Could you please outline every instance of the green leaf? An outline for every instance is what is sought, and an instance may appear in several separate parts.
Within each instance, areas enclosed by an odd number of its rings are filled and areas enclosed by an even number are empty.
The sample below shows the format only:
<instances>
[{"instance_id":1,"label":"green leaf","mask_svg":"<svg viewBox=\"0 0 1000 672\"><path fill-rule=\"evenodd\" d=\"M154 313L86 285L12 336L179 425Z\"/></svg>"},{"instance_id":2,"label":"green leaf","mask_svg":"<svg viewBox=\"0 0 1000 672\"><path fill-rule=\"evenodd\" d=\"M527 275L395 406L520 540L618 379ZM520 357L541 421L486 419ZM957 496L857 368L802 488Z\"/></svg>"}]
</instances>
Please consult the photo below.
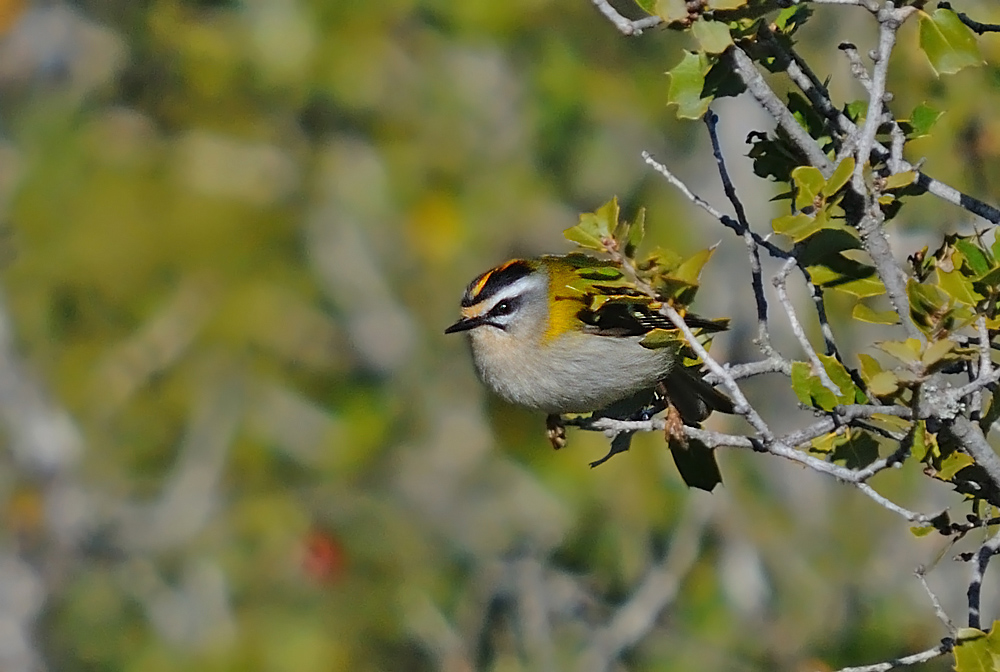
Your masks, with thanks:
<instances>
[{"instance_id":1,"label":"green leaf","mask_svg":"<svg viewBox=\"0 0 1000 672\"><path fill-rule=\"evenodd\" d=\"M612 232L617 226L619 214L619 208L617 202L617 198L613 198L593 213L587 213L581 214L577 225L564 231L564 237L584 248L599 250L604 250L606 246L604 240L612 238Z\"/></svg>"},{"instance_id":2,"label":"green leaf","mask_svg":"<svg viewBox=\"0 0 1000 672\"><path fill-rule=\"evenodd\" d=\"M909 529L914 536L919 537L923 537L929 535L937 530L932 526L911 526Z\"/></svg>"},{"instance_id":3,"label":"green leaf","mask_svg":"<svg viewBox=\"0 0 1000 672\"><path fill-rule=\"evenodd\" d=\"M860 364L861 364L860 371L862 377L866 382L873 376L883 371L883 370L879 362L872 356L865 354L859 354L858 356Z\"/></svg>"},{"instance_id":4,"label":"green leaf","mask_svg":"<svg viewBox=\"0 0 1000 672\"><path fill-rule=\"evenodd\" d=\"M977 278L981 277L991 270L994 264L985 251L965 238L958 238L955 242L955 246L961 253L969 267Z\"/></svg>"},{"instance_id":5,"label":"green leaf","mask_svg":"<svg viewBox=\"0 0 1000 672\"><path fill-rule=\"evenodd\" d=\"M847 434L839 440L829 459L835 462L840 462L850 469L859 469L867 466L879 458L878 443L867 431L850 429Z\"/></svg>"},{"instance_id":6,"label":"green leaf","mask_svg":"<svg viewBox=\"0 0 1000 672\"><path fill-rule=\"evenodd\" d=\"M697 285L702 269L715 252L717 246L713 246L700 251L696 253L682 263L677 268L671 275L674 278L693 285Z\"/></svg>"},{"instance_id":7,"label":"green leaf","mask_svg":"<svg viewBox=\"0 0 1000 672\"><path fill-rule=\"evenodd\" d=\"M899 379L892 371L882 371L872 377L868 383L868 389L874 395L880 397L894 394L899 388Z\"/></svg>"},{"instance_id":8,"label":"green leaf","mask_svg":"<svg viewBox=\"0 0 1000 672\"><path fill-rule=\"evenodd\" d=\"M814 206L817 197L821 192L826 182L821 172L813 166L799 166L792 171L792 177L797 188L795 196L795 206L797 210L803 210Z\"/></svg>"},{"instance_id":9,"label":"green leaf","mask_svg":"<svg viewBox=\"0 0 1000 672\"><path fill-rule=\"evenodd\" d=\"M926 427L924 420L916 421L905 440L910 443L910 455L919 462L923 462L927 457L929 449L929 445L927 440Z\"/></svg>"},{"instance_id":10,"label":"green leaf","mask_svg":"<svg viewBox=\"0 0 1000 672\"><path fill-rule=\"evenodd\" d=\"M688 10L684 0L637 0L637 4L645 11L650 14L659 16L669 23L675 21L679 21L686 18L688 14Z\"/></svg>"},{"instance_id":11,"label":"green leaf","mask_svg":"<svg viewBox=\"0 0 1000 672\"><path fill-rule=\"evenodd\" d=\"M910 135L910 139L915 139L923 137L929 134L930 130L944 113L933 108L925 103L921 103L912 112L909 120L912 130Z\"/></svg>"},{"instance_id":12,"label":"green leaf","mask_svg":"<svg viewBox=\"0 0 1000 672\"><path fill-rule=\"evenodd\" d=\"M885 341L875 343L877 347L905 364L915 364L920 361L921 353L921 345L920 341L914 338L909 338L905 341Z\"/></svg>"},{"instance_id":13,"label":"green leaf","mask_svg":"<svg viewBox=\"0 0 1000 672\"><path fill-rule=\"evenodd\" d=\"M801 402L805 405L816 407L827 411L831 410L841 402L830 390L823 386L818 376L813 374L811 365L805 362L793 362L791 379L793 390Z\"/></svg>"},{"instance_id":14,"label":"green leaf","mask_svg":"<svg viewBox=\"0 0 1000 672\"><path fill-rule=\"evenodd\" d=\"M708 0L708 8L712 10L735 10L748 4L749 0Z\"/></svg>"},{"instance_id":15,"label":"green leaf","mask_svg":"<svg viewBox=\"0 0 1000 672\"><path fill-rule=\"evenodd\" d=\"M708 57L702 53L686 51L680 63L668 72L670 79L667 101L668 105L672 104L677 105L677 118L699 119L705 114L712 98L703 98L702 94L705 86L705 76L711 66Z\"/></svg>"},{"instance_id":16,"label":"green leaf","mask_svg":"<svg viewBox=\"0 0 1000 672\"><path fill-rule=\"evenodd\" d=\"M842 188L852 177L855 167L855 159L852 157L847 157L838 164L833 173L822 189L821 192L824 197L829 198Z\"/></svg>"},{"instance_id":17,"label":"green leaf","mask_svg":"<svg viewBox=\"0 0 1000 672\"><path fill-rule=\"evenodd\" d=\"M857 303L852 310L852 318L857 320L875 324L879 324L892 325L899 324L899 317L893 310L877 311L862 303Z\"/></svg>"},{"instance_id":18,"label":"green leaf","mask_svg":"<svg viewBox=\"0 0 1000 672\"><path fill-rule=\"evenodd\" d=\"M957 473L966 467L975 463L972 457L964 453L960 453L955 451L942 461L941 468L937 470L935 477L946 482L952 480Z\"/></svg>"},{"instance_id":19,"label":"green leaf","mask_svg":"<svg viewBox=\"0 0 1000 672\"><path fill-rule=\"evenodd\" d=\"M658 349L668 347L678 347L681 343L678 331L658 328L647 332L639 344L649 349Z\"/></svg>"},{"instance_id":20,"label":"green leaf","mask_svg":"<svg viewBox=\"0 0 1000 672\"><path fill-rule=\"evenodd\" d=\"M835 357L819 353L818 358L823 365L831 381L840 389L841 393L837 400L844 404L859 403L866 403L864 395L856 386L850 374L839 360Z\"/></svg>"},{"instance_id":21,"label":"green leaf","mask_svg":"<svg viewBox=\"0 0 1000 672\"><path fill-rule=\"evenodd\" d=\"M929 368L942 359L947 355L955 348L957 344L949 339L943 339L931 343L924 352L921 358L921 363L925 368Z\"/></svg>"},{"instance_id":22,"label":"green leaf","mask_svg":"<svg viewBox=\"0 0 1000 672\"><path fill-rule=\"evenodd\" d=\"M715 54L720 54L733 44L728 25L722 22L706 20L704 16L700 16L691 26L692 33L706 53Z\"/></svg>"},{"instance_id":23,"label":"green leaf","mask_svg":"<svg viewBox=\"0 0 1000 672\"><path fill-rule=\"evenodd\" d=\"M885 190L889 190L901 188L911 184L916 180L917 172L912 170L890 175L885 181L883 188Z\"/></svg>"},{"instance_id":24,"label":"green leaf","mask_svg":"<svg viewBox=\"0 0 1000 672\"><path fill-rule=\"evenodd\" d=\"M846 114L851 120L857 124L864 120L867 114L869 102L867 99L860 99L848 103L845 107Z\"/></svg>"},{"instance_id":25,"label":"green leaf","mask_svg":"<svg viewBox=\"0 0 1000 672\"><path fill-rule=\"evenodd\" d=\"M975 35L972 30L963 23L953 11L939 8L929 15L921 10L919 16L919 24L920 46L927 56L933 69L938 74L953 74L966 67L979 65L983 62Z\"/></svg>"},{"instance_id":26,"label":"green leaf","mask_svg":"<svg viewBox=\"0 0 1000 672\"><path fill-rule=\"evenodd\" d=\"M807 238L820 230L820 226L815 217L802 213L784 215L772 220L772 228L776 233L787 236L794 242L799 242Z\"/></svg>"},{"instance_id":27,"label":"green leaf","mask_svg":"<svg viewBox=\"0 0 1000 672\"><path fill-rule=\"evenodd\" d=\"M972 280L958 271L943 272L939 266L936 270L938 282L938 286L950 297L968 306L974 306L985 297L974 290Z\"/></svg>"},{"instance_id":28,"label":"green leaf","mask_svg":"<svg viewBox=\"0 0 1000 672\"><path fill-rule=\"evenodd\" d=\"M1000 658L1000 622L994 622L989 634L974 628L960 628L956 634L956 644L953 651L956 672L996 672Z\"/></svg>"},{"instance_id":29,"label":"green leaf","mask_svg":"<svg viewBox=\"0 0 1000 672\"><path fill-rule=\"evenodd\" d=\"M804 24L813 13L811 8L804 4L800 4L783 9L774 20L774 25L778 32L788 35L792 35L800 26Z\"/></svg>"}]
</instances>

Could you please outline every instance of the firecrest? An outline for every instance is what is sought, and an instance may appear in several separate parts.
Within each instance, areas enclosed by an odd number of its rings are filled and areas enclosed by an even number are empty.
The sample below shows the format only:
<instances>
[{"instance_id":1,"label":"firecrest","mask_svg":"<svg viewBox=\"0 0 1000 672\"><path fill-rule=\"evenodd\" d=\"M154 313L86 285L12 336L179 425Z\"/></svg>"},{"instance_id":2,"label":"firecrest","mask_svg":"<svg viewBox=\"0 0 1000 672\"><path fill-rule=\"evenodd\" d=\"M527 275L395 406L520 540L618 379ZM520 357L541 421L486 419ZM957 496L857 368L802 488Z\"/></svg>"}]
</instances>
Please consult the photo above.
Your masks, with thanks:
<instances>
[{"instance_id":1,"label":"firecrest","mask_svg":"<svg viewBox=\"0 0 1000 672\"><path fill-rule=\"evenodd\" d=\"M580 268L621 268L612 262L573 254L511 260L480 275L470 283L461 300L461 319L446 329L445 333L467 332L477 374L490 389L509 402L553 415L599 411L631 398L652 399L654 388L665 394L687 422L699 422L713 410L732 412L732 402L701 379L696 368L684 366L679 346L651 349L639 344L646 334L656 328L675 330L674 325L665 317L641 303L609 302L594 311L591 292L581 291ZM724 329L716 323L688 316L688 325L708 331Z\"/></svg>"}]
</instances>

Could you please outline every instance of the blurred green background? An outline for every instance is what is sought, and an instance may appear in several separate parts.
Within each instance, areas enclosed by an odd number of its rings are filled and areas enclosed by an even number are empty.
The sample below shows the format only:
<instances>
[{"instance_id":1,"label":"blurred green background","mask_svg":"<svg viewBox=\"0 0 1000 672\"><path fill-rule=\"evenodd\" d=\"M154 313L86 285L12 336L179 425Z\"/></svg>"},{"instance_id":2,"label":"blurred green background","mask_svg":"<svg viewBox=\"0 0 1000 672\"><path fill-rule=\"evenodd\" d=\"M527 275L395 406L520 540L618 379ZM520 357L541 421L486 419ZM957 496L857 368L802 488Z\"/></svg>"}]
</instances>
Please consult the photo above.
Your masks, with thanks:
<instances>
[{"instance_id":1,"label":"blurred green background","mask_svg":"<svg viewBox=\"0 0 1000 672\"><path fill-rule=\"evenodd\" d=\"M0 9L0 204L4 218L0 307L0 413L9 450L0 457L0 670L512 671L589 669L588 648L601 642L619 605L646 588L663 558L681 584L666 609L636 623L638 638L608 670L810 670L873 662L929 648L945 634L911 571L946 554L930 579L954 615L962 614L967 569L937 537L914 539L903 522L843 485L759 455L721 454L725 486L712 495L685 490L659 436L638 436L630 452L593 471L586 464L606 452L606 438L573 433L564 452L549 449L540 417L491 400L476 381L462 339L442 336L468 279L511 255L569 251L560 231L616 194L627 216L645 205L652 239L684 254L723 241L707 271L698 312L737 320L717 352L733 361L752 358L753 319L744 244L688 204L643 165L638 152L647 148L718 206L724 205L703 126L679 122L665 105L667 78L688 38L662 29L625 39L585 0L384 0L85 0L65 2L2 0ZM924 100L947 111L933 138L918 141L929 173L996 204L1000 137L1000 69L993 65L938 81L916 47L916 26L906 26L892 71L898 116ZM863 96L835 45L845 38L870 47L870 18L860 9L825 7L801 36L803 51L842 101ZM778 188L753 178L742 139L750 129L770 126L751 100L719 101L726 154L758 231L768 229ZM965 223L960 213L924 196L895 223L901 255ZM909 468L878 477L877 487L913 508L939 508L959 501ZM776 379L748 383L750 396L791 427L794 398ZM1000 21L997 3L983 0L961 6L982 21ZM860 349L869 343L841 319L842 339ZM981 40L987 61L1000 64L1000 39Z\"/></svg>"}]
</instances>

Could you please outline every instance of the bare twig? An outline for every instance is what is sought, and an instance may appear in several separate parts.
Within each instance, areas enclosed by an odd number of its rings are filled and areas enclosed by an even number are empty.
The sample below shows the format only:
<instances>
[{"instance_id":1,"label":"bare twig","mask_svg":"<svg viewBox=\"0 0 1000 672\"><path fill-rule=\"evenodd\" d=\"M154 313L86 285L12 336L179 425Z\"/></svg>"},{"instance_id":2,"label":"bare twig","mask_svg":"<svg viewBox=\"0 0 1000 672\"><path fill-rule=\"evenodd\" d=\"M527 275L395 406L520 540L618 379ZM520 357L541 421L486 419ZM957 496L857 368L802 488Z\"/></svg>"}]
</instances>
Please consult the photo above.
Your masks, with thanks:
<instances>
[{"instance_id":1,"label":"bare twig","mask_svg":"<svg viewBox=\"0 0 1000 672\"><path fill-rule=\"evenodd\" d=\"M915 665L929 661L946 654L950 652L953 648L950 642L942 642L942 643L930 649L919 653L885 662L863 666L843 668L835 672L886 672L897 668Z\"/></svg>"},{"instance_id":2,"label":"bare twig","mask_svg":"<svg viewBox=\"0 0 1000 672\"><path fill-rule=\"evenodd\" d=\"M823 386L836 396L842 395L842 391L830 378L826 370L808 339L804 329L798 318L795 310L787 294L787 276L798 264L793 260L788 260L773 280L780 302L788 317L793 333L810 361L814 372L819 378Z\"/></svg>"},{"instance_id":3,"label":"bare twig","mask_svg":"<svg viewBox=\"0 0 1000 672\"><path fill-rule=\"evenodd\" d=\"M768 310L767 299L764 291L759 250L744 209L727 170L718 137L717 130L718 116L709 109L704 118L713 148L713 152L725 192L734 208L740 227L736 232L742 236L748 252L751 270L751 282L756 304L758 328L757 344L763 354L768 357L774 357L778 354L771 345L768 329Z\"/></svg>"},{"instance_id":4,"label":"bare twig","mask_svg":"<svg viewBox=\"0 0 1000 672\"><path fill-rule=\"evenodd\" d=\"M636 20L629 19L621 14L605 0L591 0L595 7L625 36L636 36L641 35L644 30L654 27L662 23L662 19L658 16L651 16Z\"/></svg>"},{"instance_id":5,"label":"bare twig","mask_svg":"<svg viewBox=\"0 0 1000 672\"><path fill-rule=\"evenodd\" d=\"M728 49L726 53L730 55L734 70L751 94L777 122L784 132L789 136L811 165L819 169L825 178L829 178L833 171L833 164L765 81L749 56L739 46Z\"/></svg>"},{"instance_id":6,"label":"bare twig","mask_svg":"<svg viewBox=\"0 0 1000 672\"><path fill-rule=\"evenodd\" d=\"M973 31L980 35L989 32L1000 32L1000 24L993 24L983 23L973 20L966 14L962 12L956 12L958 18L968 27ZM943 1L938 3L938 8L954 11L951 6L950 2Z\"/></svg>"},{"instance_id":7,"label":"bare twig","mask_svg":"<svg viewBox=\"0 0 1000 672\"><path fill-rule=\"evenodd\" d=\"M916 568L914 572L928 596L935 611L935 614L945 627L950 634L954 635L956 631L956 627L942 606L937 596L930 587L926 579L926 568L922 565Z\"/></svg>"}]
</instances>

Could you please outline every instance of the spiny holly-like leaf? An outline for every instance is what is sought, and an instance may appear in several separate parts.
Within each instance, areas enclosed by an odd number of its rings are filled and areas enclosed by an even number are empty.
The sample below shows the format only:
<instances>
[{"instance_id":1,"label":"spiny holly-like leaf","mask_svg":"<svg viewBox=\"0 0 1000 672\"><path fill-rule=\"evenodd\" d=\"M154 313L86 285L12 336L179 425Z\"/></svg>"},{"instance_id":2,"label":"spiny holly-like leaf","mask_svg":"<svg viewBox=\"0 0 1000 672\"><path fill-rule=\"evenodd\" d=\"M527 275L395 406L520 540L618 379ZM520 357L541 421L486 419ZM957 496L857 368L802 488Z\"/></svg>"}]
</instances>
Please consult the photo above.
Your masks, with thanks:
<instances>
[{"instance_id":1,"label":"spiny holly-like leaf","mask_svg":"<svg viewBox=\"0 0 1000 672\"><path fill-rule=\"evenodd\" d=\"M634 220L630 222L623 220L619 221L614 231L613 236L619 249L626 258L633 258L638 247L644 237L645 217L645 209L641 207Z\"/></svg>"},{"instance_id":2,"label":"spiny holly-like leaf","mask_svg":"<svg viewBox=\"0 0 1000 672\"><path fill-rule=\"evenodd\" d=\"M955 246L961 253L976 278L980 277L984 275L995 266L995 262L990 256L988 252L972 242L972 238L959 237L955 242Z\"/></svg>"},{"instance_id":3,"label":"spiny holly-like leaf","mask_svg":"<svg viewBox=\"0 0 1000 672\"><path fill-rule=\"evenodd\" d=\"M925 369L928 369L943 359L954 350L957 344L949 339L943 339L931 343L924 352L921 357L921 362Z\"/></svg>"},{"instance_id":4,"label":"spiny holly-like leaf","mask_svg":"<svg viewBox=\"0 0 1000 672\"><path fill-rule=\"evenodd\" d=\"M980 65L983 61L978 46L975 34L958 17L954 11L938 8L930 15L920 10L919 20L920 47L924 51L936 73L941 74L953 74L966 67Z\"/></svg>"},{"instance_id":5,"label":"spiny holly-like leaf","mask_svg":"<svg viewBox=\"0 0 1000 672\"><path fill-rule=\"evenodd\" d=\"M692 33L699 42L703 51L712 54L720 54L733 44L728 25L722 22L706 20L704 16L700 16L691 26Z\"/></svg>"},{"instance_id":6,"label":"spiny holly-like leaf","mask_svg":"<svg viewBox=\"0 0 1000 672\"><path fill-rule=\"evenodd\" d=\"M612 233L617 226L619 214L619 207L616 197L603 205L594 212L581 214L577 225L564 231L564 237L586 249L605 250L605 240L612 238Z\"/></svg>"},{"instance_id":7,"label":"spiny holly-like leaf","mask_svg":"<svg viewBox=\"0 0 1000 672\"><path fill-rule=\"evenodd\" d=\"M852 310L852 318L862 321L875 324L895 325L899 323L898 315L893 310L877 311L862 303L857 303Z\"/></svg>"},{"instance_id":8,"label":"spiny holly-like leaf","mask_svg":"<svg viewBox=\"0 0 1000 672\"><path fill-rule=\"evenodd\" d=\"M668 104L677 105L677 118L699 119L705 114L712 99L702 97L705 84L705 77L712 64L704 53L686 51L680 63L669 71L670 83L668 90Z\"/></svg>"},{"instance_id":9,"label":"spiny holly-like leaf","mask_svg":"<svg viewBox=\"0 0 1000 672\"><path fill-rule=\"evenodd\" d=\"M700 277L700 273L705 265L710 259L717 248L717 244L696 253L689 258L682 262L672 274L673 278L696 285Z\"/></svg>"},{"instance_id":10,"label":"spiny holly-like leaf","mask_svg":"<svg viewBox=\"0 0 1000 672\"><path fill-rule=\"evenodd\" d=\"M964 453L954 452L942 461L941 467L934 476L942 481L949 481L953 479L957 473L966 467L974 464L974 459L970 456Z\"/></svg>"},{"instance_id":11,"label":"spiny holly-like leaf","mask_svg":"<svg viewBox=\"0 0 1000 672\"><path fill-rule=\"evenodd\" d=\"M792 387L795 394L804 405L816 407L828 411L832 410L840 403L837 396L823 385L818 376L814 375L810 364L805 362L793 362L791 376Z\"/></svg>"},{"instance_id":12,"label":"spiny holly-like leaf","mask_svg":"<svg viewBox=\"0 0 1000 672\"><path fill-rule=\"evenodd\" d=\"M974 306L985 297L974 290L972 279L958 271L944 272L938 267L937 272L938 285L947 295L963 304L970 306Z\"/></svg>"},{"instance_id":13,"label":"spiny holly-like leaf","mask_svg":"<svg viewBox=\"0 0 1000 672\"><path fill-rule=\"evenodd\" d=\"M862 392L856 386L850 374L841 362L834 357L829 355L819 354L818 357L825 369L831 381L840 389L841 393L838 398L839 402L845 404L860 403L866 403L867 400Z\"/></svg>"}]
</instances>

